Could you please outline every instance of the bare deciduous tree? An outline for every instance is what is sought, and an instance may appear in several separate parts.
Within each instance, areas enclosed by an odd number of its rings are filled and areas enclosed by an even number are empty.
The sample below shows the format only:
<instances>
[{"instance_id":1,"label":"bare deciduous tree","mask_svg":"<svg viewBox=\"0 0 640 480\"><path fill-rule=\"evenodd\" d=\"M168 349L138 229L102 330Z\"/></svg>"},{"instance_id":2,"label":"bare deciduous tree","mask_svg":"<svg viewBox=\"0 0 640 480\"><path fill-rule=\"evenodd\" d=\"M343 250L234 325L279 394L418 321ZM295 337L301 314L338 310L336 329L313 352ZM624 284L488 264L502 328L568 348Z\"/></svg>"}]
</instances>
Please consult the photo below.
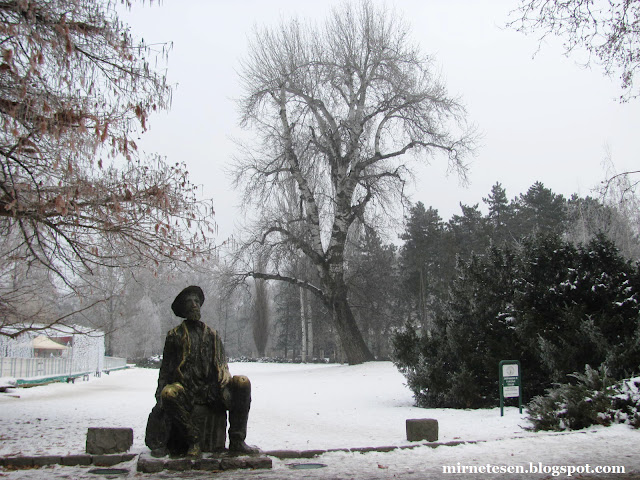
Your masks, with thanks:
<instances>
[{"instance_id":1,"label":"bare deciduous tree","mask_svg":"<svg viewBox=\"0 0 640 480\"><path fill-rule=\"evenodd\" d=\"M1 243L0 262L20 261L44 266L69 288L76 289L81 277L91 275L97 266L119 267L166 261L188 260L210 249L212 205L199 200L184 164L167 165L163 159L139 155L135 139L147 129L148 117L153 111L170 108L171 90L163 75L153 70L148 63L153 56L164 57L167 49L135 42L126 26L119 21L115 11L115 3L107 0L56 0L45 2L9 0L0 3L0 229L7 242ZM0 313L21 308L12 303L10 290L3 288Z\"/></svg>"},{"instance_id":2,"label":"bare deciduous tree","mask_svg":"<svg viewBox=\"0 0 640 480\"><path fill-rule=\"evenodd\" d=\"M570 54L583 47L589 55L588 62L593 59L601 65L607 75L620 75L621 85L624 92L620 99L624 101L638 96L639 92L634 86L634 76L640 65L640 2L625 0L521 0L520 5L512 14L515 18L510 22L510 26L524 32L542 31L542 38L550 34L561 37L564 43L565 53Z\"/></svg>"},{"instance_id":3,"label":"bare deciduous tree","mask_svg":"<svg viewBox=\"0 0 640 480\"><path fill-rule=\"evenodd\" d=\"M256 31L241 70L244 92L241 103L242 124L256 133L259 143L246 147L235 167L237 185L244 187L246 205L255 210L254 236L244 243L246 252L268 250L272 269L258 272L248 267L241 274L261 279L286 281L306 288L320 298L330 311L349 363L353 364L374 359L360 333L349 304L345 270L345 247L350 226L358 219L365 220L368 209L387 207L402 198L404 183L410 174L406 157L410 155L425 162L440 151L448 158L450 168L464 175L467 169L463 160L473 146L474 132L464 124L465 111L458 100L449 96L444 86L434 73L432 63L410 40L407 26L397 14L365 0L355 5L345 4L333 10L324 23L316 25L295 21L285 22L275 29L265 28ZM281 273L279 261L296 251L304 254L317 269L320 281L316 284ZM283 200L293 190L296 208L282 208Z\"/></svg>"}]
</instances>

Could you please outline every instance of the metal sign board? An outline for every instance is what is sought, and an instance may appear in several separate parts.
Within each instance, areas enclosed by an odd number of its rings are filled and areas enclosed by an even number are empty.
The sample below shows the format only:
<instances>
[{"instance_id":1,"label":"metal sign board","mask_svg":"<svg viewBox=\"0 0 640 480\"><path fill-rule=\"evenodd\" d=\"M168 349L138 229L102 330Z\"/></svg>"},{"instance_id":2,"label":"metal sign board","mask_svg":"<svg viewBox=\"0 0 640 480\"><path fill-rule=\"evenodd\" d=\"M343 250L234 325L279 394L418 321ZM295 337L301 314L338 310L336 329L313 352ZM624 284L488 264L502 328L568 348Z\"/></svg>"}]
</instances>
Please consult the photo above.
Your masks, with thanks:
<instances>
[{"instance_id":1,"label":"metal sign board","mask_svg":"<svg viewBox=\"0 0 640 480\"><path fill-rule=\"evenodd\" d=\"M499 384L500 404L501 416L504 416L504 398L518 398L519 408L520 413L522 413L522 401L521 378L521 373L520 362L517 360L504 360L499 362Z\"/></svg>"}]
</instances>

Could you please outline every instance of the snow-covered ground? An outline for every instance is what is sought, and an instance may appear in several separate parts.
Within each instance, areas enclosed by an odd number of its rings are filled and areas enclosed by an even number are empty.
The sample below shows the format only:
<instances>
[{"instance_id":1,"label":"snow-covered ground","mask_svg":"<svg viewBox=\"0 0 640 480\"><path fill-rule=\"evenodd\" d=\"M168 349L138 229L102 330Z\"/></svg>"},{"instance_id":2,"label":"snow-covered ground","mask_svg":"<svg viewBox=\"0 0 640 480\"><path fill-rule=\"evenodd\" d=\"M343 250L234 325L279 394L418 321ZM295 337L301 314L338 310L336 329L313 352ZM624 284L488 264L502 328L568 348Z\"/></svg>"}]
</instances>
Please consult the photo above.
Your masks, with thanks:
<instances>
[{"instance_id":1,"label":"snow-covered ground","mask_svg":"<svg viewBox=\"0 0 640 480\"><path fill-rule=\"evenodd\" d=\"M222 477L247 477L260 475L268 478L443 478L443 465L508 468L514 466L551 468L565 466L625 466L626 472L640 471L640 456L637 452L640 432L627 426L598 427L576 432L558 434L529 432L524 429L528 424L524 414L520 415L517 408L507 408L501 418L499 408L480 410L421 409L412 406L413 399L401 375L390 362L372 362L357 366L231 363L231 373L249 375L253 386L253 400L247 441L265 450L288 449L300 450L411 445L406 439L405 420L409 418L436 418L440 425L439 441L464 440L480 443L455 446L425 447L381 453L327 453L313 460L275 461L272 472L225 473ZM131 369L73 384L55 384L27 389L14 389L0 395L0 456L84 453L87 426L133 427L134 432L133 452L145 452L144 433L147 417L153 406L158 370ZM327 468L294 472L286 465L293 462L313 462L326 464ZM9 472L9 478L39 478L37 472ZM519 478L518 474L480 475L476 478ZM546 474L529 474L522 478L541 478L553 476L549 469ZM57 468L40 474L51 476L70 469Z\"/></svg>"}]
</instances>

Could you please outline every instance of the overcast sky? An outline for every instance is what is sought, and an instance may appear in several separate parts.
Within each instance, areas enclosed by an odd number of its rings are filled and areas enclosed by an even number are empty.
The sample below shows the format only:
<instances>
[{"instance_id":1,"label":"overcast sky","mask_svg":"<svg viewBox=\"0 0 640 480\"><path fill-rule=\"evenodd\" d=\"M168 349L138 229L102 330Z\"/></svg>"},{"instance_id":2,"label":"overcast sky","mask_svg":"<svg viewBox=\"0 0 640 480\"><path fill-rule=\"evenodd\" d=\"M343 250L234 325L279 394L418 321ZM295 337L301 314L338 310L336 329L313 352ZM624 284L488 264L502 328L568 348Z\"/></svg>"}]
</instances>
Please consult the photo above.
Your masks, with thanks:
<instances>
[{"instance_id":1,"label":"overcast sky","mask_svg":"<svg viewBox=\"0 0 640 480\"><path fill-rule=\"evenodd\" d=\"M618 79L605 78L599 69L581 67L574 58L564 58L560 40L548 40L539 47L538 39L504 28L511 10L517 6L516 0L398 0L386 2L400 12L410 24L414 38L425 53L433 56L451 95L460 96L467 107L469 120L476 124L483 137L472 166L467 187L461 186L456 177L445 177L445 159L434 159L430 166L418 168L417 183L410 188L411 197L437 209L445 220L460 212L459 203L479 204L496 182L502 182L510 199L524 192L537 180L558 193L588 195L606 177L602 164L607 147L618 171L637 169L640 146L640 99L624 105L615 100L621 95ZM170 162L185 161L193 178L215 202L220 240L231 234L239 214L238 201L225 171L236 149L232 139L240 134L235 99L241 95L237 73L240 59L247 54L247 42L254 25L272 25L291 17L322 19L334 2L271 0L164 0L161 5L138 5L121 16L132 28L132 33L148 42L174 42L168 65L168 80L176 85L171 111L156 114L150 118L150 131L143 136L142 149L166 156Z\"/></svg>"}]
</instances>

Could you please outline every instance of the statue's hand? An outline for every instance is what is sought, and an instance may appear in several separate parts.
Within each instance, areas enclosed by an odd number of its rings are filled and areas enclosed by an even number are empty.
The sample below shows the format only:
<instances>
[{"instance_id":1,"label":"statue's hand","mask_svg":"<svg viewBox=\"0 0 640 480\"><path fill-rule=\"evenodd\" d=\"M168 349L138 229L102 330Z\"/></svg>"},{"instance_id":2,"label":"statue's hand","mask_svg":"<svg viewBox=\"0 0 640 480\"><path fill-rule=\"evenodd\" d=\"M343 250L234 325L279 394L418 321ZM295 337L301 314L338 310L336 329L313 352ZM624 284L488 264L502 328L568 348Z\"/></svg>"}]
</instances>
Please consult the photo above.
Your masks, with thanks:
<instances>
[{"instance_id":1,"label":"statue's hand","mask_svg":"<svg viewBox=\"0 0 640 480\"><path fill-rule=\"evenodd\" d=\"M164 387L161 393L162 398L170 399L174 399L185 392L184 388L181 384L177 383L173 383Z\"/></svg>"}]
</instances>

